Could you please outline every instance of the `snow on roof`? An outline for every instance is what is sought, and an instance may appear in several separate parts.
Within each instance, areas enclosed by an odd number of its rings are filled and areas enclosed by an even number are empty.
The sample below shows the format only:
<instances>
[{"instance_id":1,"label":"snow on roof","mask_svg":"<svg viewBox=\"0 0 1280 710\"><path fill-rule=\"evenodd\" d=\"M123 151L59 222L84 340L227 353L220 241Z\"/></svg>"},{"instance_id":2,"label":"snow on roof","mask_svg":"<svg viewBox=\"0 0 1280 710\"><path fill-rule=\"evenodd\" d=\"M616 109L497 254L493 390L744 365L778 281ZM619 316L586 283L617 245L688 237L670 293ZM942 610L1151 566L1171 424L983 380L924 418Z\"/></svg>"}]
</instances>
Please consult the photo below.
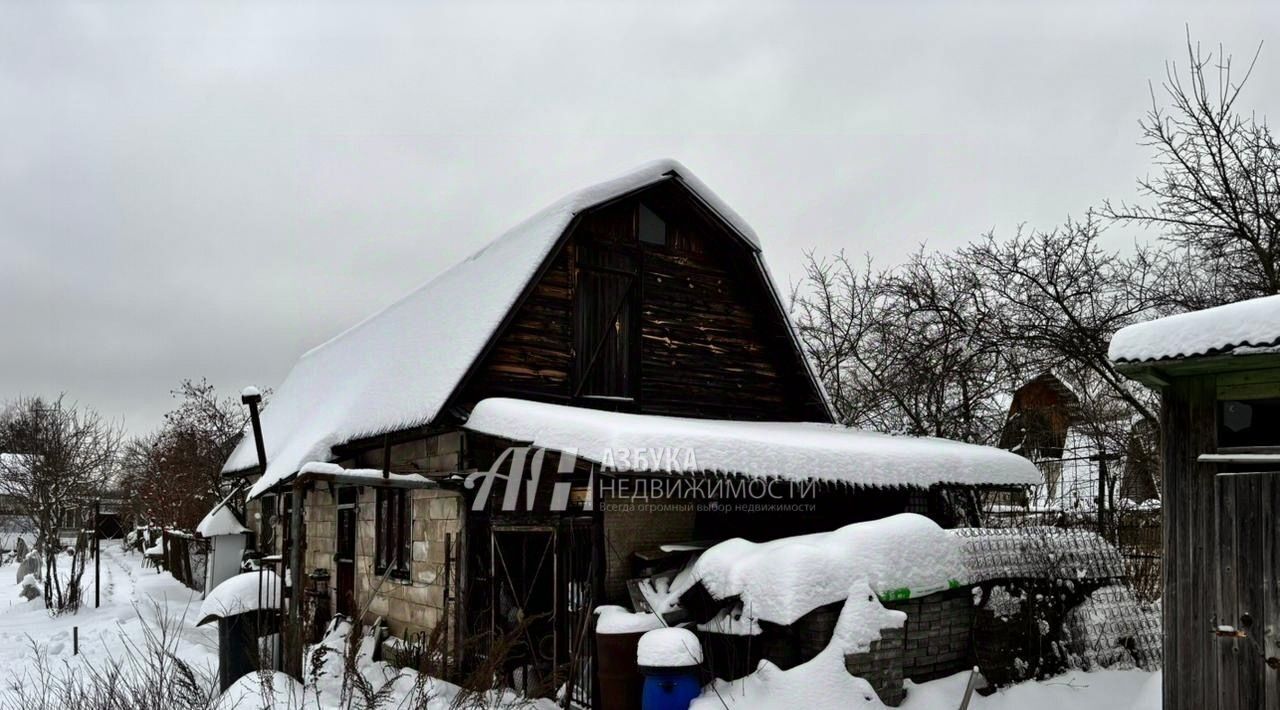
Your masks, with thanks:
<instances>
[{"instance_id":1,"label":"snow on roof","mask_svg":"<svg viewBox=\"0 0 1280 710\"><path fill-rule=\"evenodd\" d=\"M196 528L196 533L207 538L222 535L233 535L251 532L242 522L236 512L232 510L228 504L235 491L216 505L200 522Z\"/></svg>"},{"instance_id":2,"label":"snow on roof","mask_svg":"<svg viewBox=\"0 0 1280 710\"><path fill-rule=\"evenodd\" d=\"M304 476L308 474L333 477L337 482L357 482L368 481L372 483L381 482L388 482L396 485L410 487L434 487L435 483L422 474L414 473L385 473L381 469L355 468L344 468L337 464L325 462L310 462L303 465L299 470L299 474Z\"/></svg>"},{"instance_id":3,"label":"snow on roof","mask_svg":"<svg viewBox=\"0 0 1280 710\"><path fill-rule=\"evenodd\" d=\"M259 570L239 574L229 578L211 590L201 604L197 626L202 625L212 620L261 609L278 609L281 579L273 570Z\"/></svg>"},{"instance_id":4,"label":"snow on roof","mask_svg":"<svg viewBox=\"0 0 1280 710\"><path fill-rule=\"evenodd\" d=\"M1280 344L1280 295L1273 295L1140 323L1122 329L1111 339L1108 354L1113 362L1140 362L1218 354L1246 346L1265 347Z\"/></svg>"},{"instance_id":5,"label":"snow on roof","mask_svg":"<svg viewBox=\"0 0 1280 710\"><path fill-rule=\"evenodd\" d=\"M681 164L671 159L652 162L615 179L572 193L520 224L394 304L303 355L262 412L262 429L268 468L249 494L256 497L307 461L329 459L331 447L358 438L423 425L433 420L577 213L674 176L757 250L760 242L749 225ZM245 436L224 465L224 472L242 471L258 465L252 436Z\"/></svg>"},{"instance_id":6,"label":"snow on roof","mask_svg":"<svg viewBox=\"0 0 1280 710\"><path fill-rule=\"evenodd\" d=\"M1030 460L1005 450L942 439L899 436L853 430L837 425L796 422L756 422L700 419L610 412L507 398L489 398L478 403L465 425L467 429L561 451L569 451L614 471L682 473L713 472L795 480L813 479L877 487L912 485L926 487L935 484L1035 484L1042 476Z\"/></svg>"},{"instance_id":7,"label":"snow on roof","mask_svg":"<svg viewBox=\"0 0 1280 710\"><path fill-rule=\"evenodd\" d=\"M205 537L211 537L217 535L225 535L246 533L251 531L243 526L241 518L228 504L241 490L237 487L214 506L202 519L197 525L195 530L196 534Z\"/></svg>"},{"instance_id":8,"label":"snow on roof","mask_svg":"<svg viewBox=\"0 0 1280 710\"><path fill-rule=\"evenodd\" d=\"M863 578L879 596L898 599L919 596L953 587L967 575L960 542L926 517L905 513L878 520L851 524L830 532L807 534L757 544L737 537L714 546L698 557L689 575L678 576L672 585L672 594L679 596L699 583L716 600L739 599L745 616L786 626L818 607L845 600L853 582Z\"/></svg>"}]
</instances>

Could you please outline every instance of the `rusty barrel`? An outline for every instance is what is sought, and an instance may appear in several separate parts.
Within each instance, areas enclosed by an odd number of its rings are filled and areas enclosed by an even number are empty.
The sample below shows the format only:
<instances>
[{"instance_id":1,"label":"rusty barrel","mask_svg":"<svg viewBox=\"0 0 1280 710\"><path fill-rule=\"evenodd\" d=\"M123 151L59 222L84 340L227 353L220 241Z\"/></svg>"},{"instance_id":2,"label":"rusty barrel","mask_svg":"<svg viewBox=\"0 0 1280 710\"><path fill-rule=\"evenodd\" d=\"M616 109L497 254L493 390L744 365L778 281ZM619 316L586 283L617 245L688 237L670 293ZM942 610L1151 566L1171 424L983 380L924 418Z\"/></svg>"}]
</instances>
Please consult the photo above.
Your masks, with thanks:
<instances>
[{"instance_id":1,"label":"rusty barrel","mask_svg":"<svg viewBox=\"0 0 1280 710\"><path fill-rule=\"evenodd\" d=\"M597 677L602 707L611 710L640 710L645 678L640 672L636 662L637 647L643 632L610 633L597 631Z\"/></svg>"}]
</instances>

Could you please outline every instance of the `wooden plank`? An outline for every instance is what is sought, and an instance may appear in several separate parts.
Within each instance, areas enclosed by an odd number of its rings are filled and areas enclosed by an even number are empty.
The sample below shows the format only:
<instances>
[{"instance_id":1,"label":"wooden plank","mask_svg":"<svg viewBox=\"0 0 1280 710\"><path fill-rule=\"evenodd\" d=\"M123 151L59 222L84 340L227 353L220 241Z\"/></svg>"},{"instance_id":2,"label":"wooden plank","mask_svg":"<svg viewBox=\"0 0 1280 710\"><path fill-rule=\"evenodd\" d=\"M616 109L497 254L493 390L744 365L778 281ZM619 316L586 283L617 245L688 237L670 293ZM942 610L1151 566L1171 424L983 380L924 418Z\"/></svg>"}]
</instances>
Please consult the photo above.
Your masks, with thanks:
<instances>
[{"instance_id":1,"label":"wooden plank","mask_svg":"<svg viewBox=\"0 0 1280 710\"><path fill-rule=\"evenodd\" d=\"M1263 681L1264 659L1260 642L1265 632L1265 607L1262 582L1263 548L1262 539L1271 532L1262 528L1261 502L1262 483L1269 476L1263 475L1227 476L1235 480L1234 485L1237 492L1236 522L1235 527L1238 565L1236 579L1237 615L1233 623L1249 636L1236 642L1239 653L1236 659L1239 707L1245 709L1263 708Z\"/></svg>"},{"instance_id":2,"label":"wooden plank","mask_svg":"<svg viewBox=\"0 0 1280 710\"><path fill-rule=\"evenodd\" d=\"M1216 481L1218 492L1217 522L1218 566L1216 577L1217 583L1217 594L1213 624L1218 627L1235 626L1238 615L1237 592L1237 563L1239 552L1237 541L1237 507L1238 483L1234 477L1218 477ZM1218 678L1216 707L1222 710L1235 710L1239 708L1238 666L1240 658L1239 640L1229 636L1218 636L1215 641Z\"/></svg>"},{"instance_id":3,"label":"wooden plank","mask_svg":"<svg viewBox=\"0 0 1280 710\"><path fill-rule=\"evenodd\" d=\"M1209 376L1198 378L1191 383L1190 434L1191 450L1189 456L1190 483L1194 490L1192 527L1194 544L1190 568L1187 572L1193 579L1188 624L1185 629L1193 657L1199 659L1195 671L1197 682L1195 697L1203 708L1211 707L1216 689L1217 667L1213 655L1213 637L1206 632L1211 623L1214 595L1214 570L1216 566L1214 538L1214 481L1215 465L1195 462L1198 456L1216 450L1216 378Z\"/></svg>"},{"instance_id":4,"label":"wooden plank","mask_svg":"<svg viewBox=\"0 0 1280 710\"><path fill-rule=\"evenodd\" d=\"M1182 507L1185 496L1180 481L1185 470L1183 451L1185 444L1187 406L1184 386L1174 386L1166 390L1162 400L1161 415L1163 469L1162 473L1164 497L1162 509L1162 531L1165 556L1162 574L1162 594L1163 658L1165 670L1162 681L1164 706L1167 710L1182 710L1181 696L1183 681L1181 677L1180 614L1182 596L1178 589L1181 565L1181 552L1186 530L1180 524L1183 519Z\"/></svg>"},{"instance_id":5,"label":"wooden plank","mask_svg":"<svg viewBox=\"0 0 1280 710\"><path fill-rule=\"evenodd\" d=\"M1264 533L1263 540L1262 568L1264 616L1260 621L1260 629L1264 634L1264 664L1267 658L1280 658L1280 528L1280 519L1275 512L1280 504L1280 475L1265 476L1263 487L1258 499L1262 506L1262 518L1260 526ZM1273 669L1268 666L1264 668L1265 686L1264 700L1267 707L1273 708L1280 707L1280 669Z\"/></svg>"}]
</instances>

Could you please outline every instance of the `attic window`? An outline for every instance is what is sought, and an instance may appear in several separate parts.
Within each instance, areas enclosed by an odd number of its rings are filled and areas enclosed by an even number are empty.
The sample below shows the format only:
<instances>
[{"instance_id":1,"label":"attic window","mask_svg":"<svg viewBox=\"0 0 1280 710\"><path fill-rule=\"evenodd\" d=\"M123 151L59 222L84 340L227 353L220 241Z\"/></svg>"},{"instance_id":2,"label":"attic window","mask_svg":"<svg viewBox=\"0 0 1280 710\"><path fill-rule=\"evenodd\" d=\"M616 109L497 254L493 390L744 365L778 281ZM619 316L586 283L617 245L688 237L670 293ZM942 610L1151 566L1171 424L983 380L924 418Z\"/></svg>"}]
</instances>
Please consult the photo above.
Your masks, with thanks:
<instances>
[{"instance_id":1,"label":"attic window","mask_svg":"<svg viewBox=\"0 0 1280 710\"><path fill-rule=\"evenodd\" d=\"M654 245L665 246L667 242L666 225L665 221L645 205L642 202L639 206L638 233L638 238L641 243Z\"/></svg>"}]
</instances>

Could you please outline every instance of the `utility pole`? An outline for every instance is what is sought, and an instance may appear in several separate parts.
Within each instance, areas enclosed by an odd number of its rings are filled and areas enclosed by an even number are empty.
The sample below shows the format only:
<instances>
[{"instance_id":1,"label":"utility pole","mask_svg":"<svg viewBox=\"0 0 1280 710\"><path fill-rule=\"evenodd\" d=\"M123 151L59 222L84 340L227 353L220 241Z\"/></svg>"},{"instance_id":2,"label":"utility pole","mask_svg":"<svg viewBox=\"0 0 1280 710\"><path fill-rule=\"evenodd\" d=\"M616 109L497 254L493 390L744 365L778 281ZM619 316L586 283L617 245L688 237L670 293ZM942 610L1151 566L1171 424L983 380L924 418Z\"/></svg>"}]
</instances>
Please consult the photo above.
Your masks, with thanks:
<instances>
[{"instance_id":1,"label":"utility pole","mask_svg":"<svg viewBox=\"0 0 1280 710\"><path fill-rule=\"evenodd\" d=\"M100 564L101 560L100 549L100 505L101 501L99 497L94 503L93 530L93 545L95 565L94 584L94 607L99 609L100 603Z\"/></svg>"}]
</instances>

